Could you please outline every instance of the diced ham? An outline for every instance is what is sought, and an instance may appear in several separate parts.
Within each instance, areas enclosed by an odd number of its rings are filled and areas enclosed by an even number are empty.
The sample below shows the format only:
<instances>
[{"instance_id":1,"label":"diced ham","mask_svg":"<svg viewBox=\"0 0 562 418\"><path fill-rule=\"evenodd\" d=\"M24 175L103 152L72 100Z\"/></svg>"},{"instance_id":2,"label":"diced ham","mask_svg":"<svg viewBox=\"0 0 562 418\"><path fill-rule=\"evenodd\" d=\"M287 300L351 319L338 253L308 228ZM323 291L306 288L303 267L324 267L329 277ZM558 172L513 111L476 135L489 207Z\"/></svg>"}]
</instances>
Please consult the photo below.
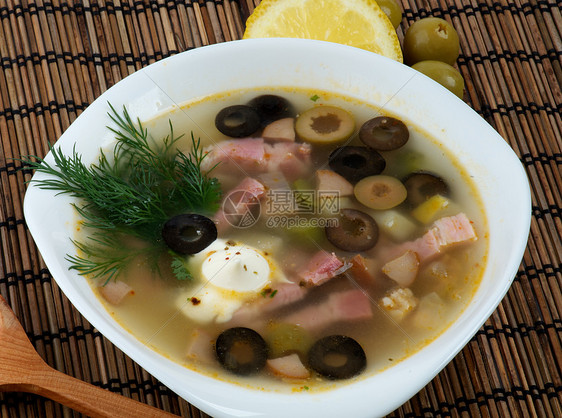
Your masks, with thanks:
<instances>
[{"instance_id":1,"label":"diced ham","mask_svg":"<svg viewBox=\"0 0 562 418\"><path fill-rule=\"evenodd\" d=\"M134 289L126 283L122 281L117 280L115 281L110 281L103 286L99 287L100 294L110 303L114 305L118 305L129 295L134 294Z\"/></svg>"},{"instance_id":2,"label":"diced ham","mask_svg":"<svg viewBox=\"0 0 562 418\"><path fill-rule=\"evenodd\" d=\"M186 352L186 357L195 361L205 363L213 363L215 360L213 349L214 339L206 332L200 329L194 329L191 334Z\"/></svg>"},{"instance_id":3,"label":"diced ham","mask_svg":"<svg viewBox=\"0 0 562 418\"><path fill-rule=\"evenodd\" d=\"M366 259L362 255L358 254L351 259L351 267L349 271L359 284L363 285L367 285L372 284L375 280L375 278L370 270Z\"/></svg>"},{"instance_id":4,"label":"diced ham","mask_svg":"<svg viewBox=\"0 0 562 418\"><path fill-rule=\"evenodd\" d=\"M333 323L343 321L358 321L371 318L373 314L369 296L359 289L353 289L345 291L333 293L323 302L313 306L308 306L285 317L282 321L296 324L310 331L318 331Z\"/></svg>"},{"instance_id":5,"label":"diced ham","mask_svg":"<svg viewBox=\"0 0 562 418\"><path fill-rule=\"evenodd\" d=\"M313 256L308 265L303 272L300 273L300 277L307 286L317 286L325 282L343 272L344 263L333 253L331 253L321 250Z\"/></svg>"},{"instance_id":6,"label":"diced ham","mask_svg":"<svg viewBox=\"0 0 562 418\"><path fill-rule=\"evenodd\" d=\"M263 310L268 311L272 311L303 299L308 290L296 283L283 283L273 287L271 296L266 296L266 300L263 306Z\"/></svg>"},{"instance_id":7,"label":"diced ham","mask_svg":"<svg viewBox=\"0 0 562 418\"><path fill-rule=\"evenodd\" d=\"M396 282L402 287L407 287L412 284L417 276L420 262L419 263L419 258L416 252L409 250L400 256L386 263L382 268L383 273L385 274Z\"/></svg>"},{"instance_id":8,"label":"diced ham","mask_svg":"<svg viewBox=\"0 0 562 418\"><path fill-rule=\"evenodd\" d=\"M353 195L354 191L353 185L343 177L337 173L331 170L316 170L316 189L324 194L331 193L340 197Z\"/></svg>"},{"instance_id":9,"label":"diced ham","mask_svg":"<svg viewBox=\"0 0 562 418\"><path fill-rule=\"evenodd\" d=\"M220 235L230 228L233 224L237 226L237 216L243 216L253 209L251 206L263 199L266 193L265 185L250 177L246 177L235 187L224 196L220 209L215 214L213 218L217 227L217 231Z\"/></svg>"},{"instance_id":10,"label":"diced ham","mask_svg":"<svg viewBox=\"0 0 562 418\"><path fill-rule=\"evenodd\" d=\"M271 141L276 141L295 142L296 135L295 132L294 123L295 119L290 117L277 120L267 125L262 132L262 136L264 140Z\"/></svg>"},{"instance_id":11,"label":"diced ham","mask_svg":"<svg viewBox=\"0 0 562 418\"><path fill-rule=\"evenodd\" d=\"M289 181L293 181L306 175L310 169L310 162L311 148L310 144L299 143L283 142L284 143L265 144L265 154L267 162L267 171L271 172L280 171Z\"/></svg>"},{"instance_id":12,"label":"diced ham","mask_svg":"<svg viewBox=\"0 0 562 418\"><path fill-rule=\"evenodd\" d=\"M460 213L454 216L446 217L436 220L433 228L435 231L441 246L445 246L457 243L475 240L476 239L476 235L471 223L467 216L463 213Z\"/></svg>"},{"instance_id":13,"label":"diced ham","mask_svg":"<svg viewBox=\"0 0 562 418\"><path fill-rule=\"evenodd\" d=\"M274 374L283 378L296 379L306 379L310 377L310 372L302 363L298 354L294 353L286 356L267 360L266 364L269 370Z\"/></svg>"},{"instance_id":14,"label":"diced ham","mask_svg":"<svg viewBox=\"0 0 562 418\"><path fill-rule=\"evenodd\" d=\"M251 174L260 173L267 170L267 162L265 156L264 142L262 138L246 138L242 139L230 140L220 142L212 146L205 148L204 152L206 153L201 165L202 171L207 171L218 164L216 169L220 172L236 172L240 171Z\"/></svg>"},{"instance_id":15,"label":"diced ham","mask_svg":"<svg viewBox=\"0 0 562 418\"><path fill-rule=\"evenodd\" d=\"M477 237L470 221L464 213L460 213L454 216L445 217L435 221L431 228L421 237L415 240L404 243L395 248L391 249L384 258L388 261L409 250L415 252L418 256L421 263L439 254L446 248L455 244L476 240Z\"/></svg>"},{"instance_id":16,"label":"diced ham","mask_svg":"<svg viewBox=\"0 0 562 418\"><path fill-rule=\"evenodd\" d=\"M234 324L254 323L263 316L264 313L270 312L284 307L303 299L308 290L296 283L291 282L289 283L282 283L273 287L270 292L264 293L264 297L251 304L245 305L240 308L235 312L231 321Z\"/></svg>"},{"instance_id":17,"label":"diced ham","mask_svg":"<svg viewBox=\"0 0 562 418\"><path fill-rule=\"evenodd\" d=\"M208 171L217 166L213 171L213 175L221 175L225 173L236 173L241 172L247 175L255 175L267 172L281 172L290 182L309 173L310 168L311 144L291 142L279 142L271 144L265 143L263 138L246 138L241 139L223 141L212 146L205 148L205 157L202 162L201 167L203 171Z\"/></svg>"}]
</instances>

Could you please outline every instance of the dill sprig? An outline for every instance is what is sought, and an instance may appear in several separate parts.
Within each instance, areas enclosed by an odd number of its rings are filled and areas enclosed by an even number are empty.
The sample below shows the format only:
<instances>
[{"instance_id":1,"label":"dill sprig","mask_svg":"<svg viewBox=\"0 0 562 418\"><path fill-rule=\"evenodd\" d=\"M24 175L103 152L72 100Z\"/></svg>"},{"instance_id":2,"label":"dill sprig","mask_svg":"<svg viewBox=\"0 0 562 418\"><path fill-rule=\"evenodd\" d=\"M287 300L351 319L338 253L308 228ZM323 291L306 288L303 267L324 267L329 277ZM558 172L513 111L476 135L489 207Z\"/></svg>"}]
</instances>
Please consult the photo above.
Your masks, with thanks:
<instances>
[{"instance_id":1,"label":"dill sprig","mask_svg":"<svg viewBox=\"0 0 562 418\"><path fill-rule=\"evenodd\" d=\"M180 255L169 252L161 237L161 229L164 223L173 216L182 213L213 214L218 208L221 193L218 181L202 171L201 164L205 156L199 141L191 133L191 150L186 154L177 149L175 144L184 135L176 136L171 121L169 134L160 141L154 141L138 118L135 123L124 106L120 115L110 103L109 115L116 127L108 127L115 135L117 141L110 159L101 149L97 163L87 166L74 148L71 156L66 156L60 148L50 147L54 162L53 166L39 157L30 157L23 159L24 165L49 176L45 178L32 180L42 189L52 190L80 199L74 206L82 219L82 225L89 230L85 241L73 241L78 255L67 255L67 259L78 273L107 281L116 278L132 260L141 255L149 257L153 269L160 271L159 264L164 258L176 277L184 280L192 277ZM136 244L130 244L131 236Z\"/></svg>"}]
</instances>

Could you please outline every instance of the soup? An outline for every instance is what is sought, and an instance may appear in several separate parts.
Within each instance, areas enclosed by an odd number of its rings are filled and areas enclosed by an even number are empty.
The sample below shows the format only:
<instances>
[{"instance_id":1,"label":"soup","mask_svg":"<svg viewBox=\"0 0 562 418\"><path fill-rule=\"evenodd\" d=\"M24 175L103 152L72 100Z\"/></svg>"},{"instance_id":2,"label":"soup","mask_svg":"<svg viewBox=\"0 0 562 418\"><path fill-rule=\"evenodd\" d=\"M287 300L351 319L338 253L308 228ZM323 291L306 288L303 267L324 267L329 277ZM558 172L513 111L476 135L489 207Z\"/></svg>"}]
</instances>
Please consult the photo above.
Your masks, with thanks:
<instances>
[{"instance_id":1,"label":"soup","mask_svg":"<svg viewBox=\"0 0 562 418\"><path fill-rule=\"evenodd\" d=\"M89 278L93 288L116 320L144 343L183 366L217 378L258 389L288 391L323 390L373 374L399 362L437 337L465 308L480 283L487 247L486 224L479 197L466 173L436 139L410 121L401 121L370 104L322 91L286 89L236 91L195 100L143 124L157 143L169 133L170 122L175 131L189 134L174 143L187 153L195 143L203 154L200 169L216 179L222 193L218 209L185 219L181 213L163 227L163 237L174 255L155 271L147 258L139 257L112 280ZM188 273L179 279L174 267ZM132 238L130 248L143 245Z\"/></svg>"}]
</instances>

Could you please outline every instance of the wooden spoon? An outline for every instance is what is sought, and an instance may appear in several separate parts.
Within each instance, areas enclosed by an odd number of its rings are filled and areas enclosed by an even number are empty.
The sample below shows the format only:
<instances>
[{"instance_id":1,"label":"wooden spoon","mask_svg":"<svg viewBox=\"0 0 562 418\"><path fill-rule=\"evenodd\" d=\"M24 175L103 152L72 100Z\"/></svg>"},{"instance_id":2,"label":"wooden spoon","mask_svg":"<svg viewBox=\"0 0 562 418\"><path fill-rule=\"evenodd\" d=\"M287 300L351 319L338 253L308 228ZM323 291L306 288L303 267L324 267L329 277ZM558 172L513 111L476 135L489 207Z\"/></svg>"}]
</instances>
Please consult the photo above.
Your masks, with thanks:
<instances>
[{"instance_id":1,"label":"wooden spoon","mask_svg":"<svg viewBox=\"0 0 562 418\"><path fill-rule=\"evenodd\" d=\"M92 417L129 417L133 418L144 417L177 417L177 416L79 380L58 371L47 365L35 350L18 320L3 297L0 295L0 391L9 391L28 392L43 396L67 406L77 411Z\"/></svg>"}]
</instances>

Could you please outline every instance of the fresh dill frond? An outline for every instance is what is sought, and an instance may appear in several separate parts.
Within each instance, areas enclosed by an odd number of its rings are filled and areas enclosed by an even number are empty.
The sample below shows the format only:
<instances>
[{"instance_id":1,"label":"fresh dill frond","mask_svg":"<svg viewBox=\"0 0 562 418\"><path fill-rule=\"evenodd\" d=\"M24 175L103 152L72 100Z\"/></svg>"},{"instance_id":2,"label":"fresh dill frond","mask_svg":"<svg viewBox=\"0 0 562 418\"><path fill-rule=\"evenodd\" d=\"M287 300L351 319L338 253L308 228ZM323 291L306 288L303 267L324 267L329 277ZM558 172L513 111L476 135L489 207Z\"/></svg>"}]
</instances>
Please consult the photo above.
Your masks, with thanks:
<instances>
[{"instance_id":1,"label":"fresh dill frond","mask_svg":"<svg viewBox=\"0 0 562 418\"><path fill-rule=\"evenodd\" d=\"M104 279L104 284L115 278L137 257L142 255L146 255L151 252L157 250L153 247L138 249L133 250L124 246L122 241L118 240L112 235L107 235L95 234L87 239L90 241L86 243L72 240L77 250L78 255L67 255L65 259L71 263L70 270L76 270L79 274Z\"/></svg>"},{"instance_id":2,"label":"fresh dill frond","mask_svg":"<svg viewBox=\"0 0 562 418\"><path fill-rule=\"evenodd\" d=\"M171 257L171 261L170 265L173 273L175 277L179 280L192 280L193 276L187 266L184 258L171 251L168 251Z\"/></svg>"},{"instance_id":3,"label":"fresh dill frond","mask_svg":"<svg viewBox=\"0 0 562 418\"><path fill-rule=\"evenodd\" d=\"M55 146L51 148L54 164L37 157L28 157L22 160L25 166L49 176L33 180L38 187L74 197L80 200L74 206L82 219L82 225L90 231L84 242L73 241L79 255L68 255L67 259L71 264L70 268L90 277L111 280L118 276L131 261L141 255L151 256L153 260L159 259L167 250L161 236L161 228L166 221L177 214L188 213L213 214L218 208L221 196L220 185L217 179L202 170L201 165L205 156L200 141L191 134L191 150L186 154L176 148L178 140L184 135L176 136L171 121L169 134L159 142L151 138L139 119L135 123L124 106L121 114L109 103L110 110L108 114L116 127L107 127L115 134L116 142L111 159L101 149L97 164L86 165L74 147L71 156L66 156L61 149ZM187 268L178 264L180 256L176 255L170 260L172 269L178 279L186 280L192 277ZM142 240L146 245L141 249L128 247L124 244L124 235Z\"/></svg>"}]
</instances>

